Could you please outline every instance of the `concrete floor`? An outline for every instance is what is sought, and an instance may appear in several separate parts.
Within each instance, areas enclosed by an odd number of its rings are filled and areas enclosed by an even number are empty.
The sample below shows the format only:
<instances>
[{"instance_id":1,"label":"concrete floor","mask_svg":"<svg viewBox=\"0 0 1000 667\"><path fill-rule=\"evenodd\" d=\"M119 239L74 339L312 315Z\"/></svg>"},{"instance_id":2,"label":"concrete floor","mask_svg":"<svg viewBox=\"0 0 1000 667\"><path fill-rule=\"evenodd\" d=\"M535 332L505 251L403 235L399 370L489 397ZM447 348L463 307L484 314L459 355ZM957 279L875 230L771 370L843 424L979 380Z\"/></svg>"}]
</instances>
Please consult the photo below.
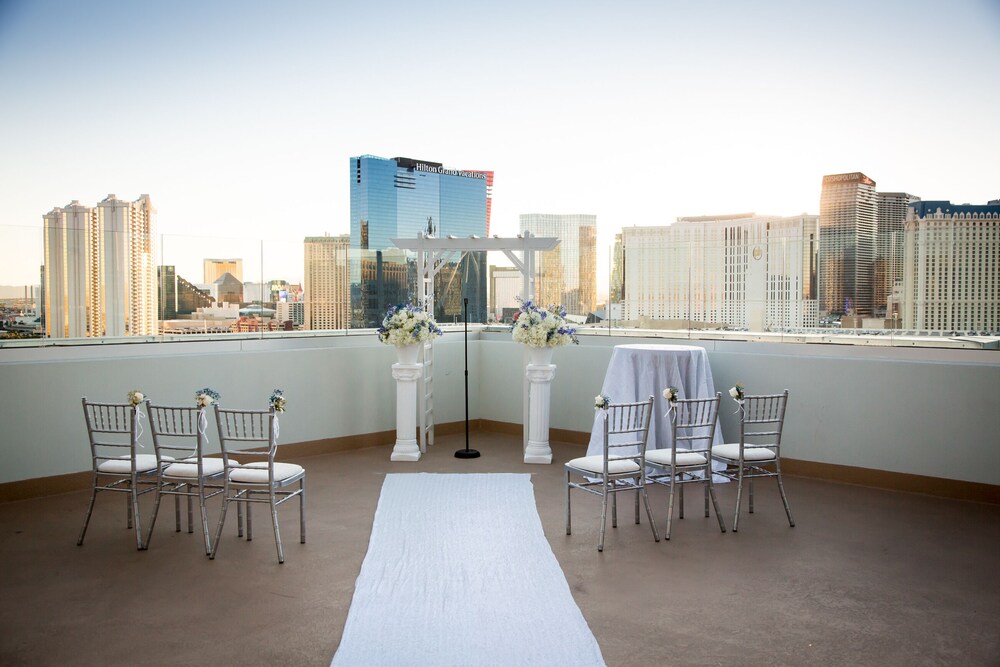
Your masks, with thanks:
<instances>
[{"instance_id":1,"label":"concrete floor","mask_svg":"<svg viewBox=\"0 0 1000 667\"><path fill-rule=\"evenodd\" d=\"M118 496L100 495L84 546L75 546L88 495L82 492L0 505L0 665L170 664L328 665L337 647L367 544L383 476L390 472L531 472L541 521L552 548L609 665L1000 665L1000 507L788 477L785 484L798 526L789 529L774 483L758 484L755 515L742 515L740 533L720 534L715 518L701 517L699 489L689 488L688 518L675 523L672 540L655 543L645 522L636 527L625 503L618 529L609 529L604 553L596 551L600 498L574 492L573 536L564 535L563 462L582 453L580 446L553 443L553 466L521 464L520 438L475 431L471 444L484 454L477 460L457 460L452 452L464 446L464 435L443 437L419 463L390 463L388 446L298 459L307 469L307 545L298 544L297 510L290 505L280 510L286 562L278 565L270 527L259 512L253 542L237 540L234 523L229 523L215 562L205 557L200 533L175 533L170 510L159 517L149 551L137 552ZM718 489L727 525L731 527L735 488L731 484ZM664 488L652 489L655 515L662 530L666 504ZM210 522L218 516L218 503L211 504Z\"/></svg>"}]
</instances>

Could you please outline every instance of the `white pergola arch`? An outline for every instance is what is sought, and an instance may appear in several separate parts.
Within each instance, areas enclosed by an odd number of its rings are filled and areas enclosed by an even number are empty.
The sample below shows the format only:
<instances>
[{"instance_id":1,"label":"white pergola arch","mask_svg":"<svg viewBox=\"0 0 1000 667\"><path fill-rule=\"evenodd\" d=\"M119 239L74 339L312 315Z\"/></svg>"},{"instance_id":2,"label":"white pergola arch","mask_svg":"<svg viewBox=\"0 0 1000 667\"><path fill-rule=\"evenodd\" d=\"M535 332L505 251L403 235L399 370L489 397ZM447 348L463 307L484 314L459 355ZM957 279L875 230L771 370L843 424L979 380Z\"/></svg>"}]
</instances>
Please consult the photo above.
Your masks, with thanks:
<instances>
[{"instance_id":1,"label":"white pergola arch","mask_svg":"<svg viewBox=\"0 0 1000 667\"><path fill-rule=\"evenodd\" d=\"M535 298L535 252L554 250L561 241L555 237L537 237L528 232L524 232L516 237L464 237L448 236L442 239L421 231L414 239L392 239L392 243L398 248L415 252L417 257L418 293L418 305L427 312L433 314L434 302L434 279L441 268L448 262L461 260L469 251L502 251L522 275L521 299L527 300ZM434 445L433 390L433 345L429 342L422 347L424 364L422 388L418 393L420 434L420 451L425 454L427 444ZM523 381L523 446L527 446L529 427L529 408L528 381L526 376Z\"/></svg>"}]
</instances>

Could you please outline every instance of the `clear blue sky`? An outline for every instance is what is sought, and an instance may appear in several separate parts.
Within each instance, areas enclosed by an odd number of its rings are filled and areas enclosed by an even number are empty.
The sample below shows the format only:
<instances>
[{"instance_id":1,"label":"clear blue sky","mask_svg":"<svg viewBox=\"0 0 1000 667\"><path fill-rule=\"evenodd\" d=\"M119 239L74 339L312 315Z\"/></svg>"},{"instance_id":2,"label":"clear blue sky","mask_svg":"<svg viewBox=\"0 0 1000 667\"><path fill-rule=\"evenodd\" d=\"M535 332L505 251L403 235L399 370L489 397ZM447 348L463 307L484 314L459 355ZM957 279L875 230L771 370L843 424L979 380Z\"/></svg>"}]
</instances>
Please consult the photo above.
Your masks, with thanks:
<instances>
[{"instance_id":1,"label":"clear blue sky","mask_svg":"<svg viewBox=\"0 0 1000 667\"><path fill-rule=\"evenodd\" d=\"M111 192L126 200L150 193L164 240L164 261L199 282L202 257L244 257L251 281L265 240L265 278L301 279L302 237L349 230L348 157L364 153L432 159L451 167L495 170L493 232L514 235L520 212L589 213L598 215L600 283L606 285L607 248L621 226L671 223L677 216L753 211L769 214L817 213L822 174L862 170L878 182L878 189L975 204L1000 196L1000 3L995 0L914 1L760 2L261 2L0 0L0 286L38 282L42 214L75 199L92 206Z\"/></svg>"}]
</instances>

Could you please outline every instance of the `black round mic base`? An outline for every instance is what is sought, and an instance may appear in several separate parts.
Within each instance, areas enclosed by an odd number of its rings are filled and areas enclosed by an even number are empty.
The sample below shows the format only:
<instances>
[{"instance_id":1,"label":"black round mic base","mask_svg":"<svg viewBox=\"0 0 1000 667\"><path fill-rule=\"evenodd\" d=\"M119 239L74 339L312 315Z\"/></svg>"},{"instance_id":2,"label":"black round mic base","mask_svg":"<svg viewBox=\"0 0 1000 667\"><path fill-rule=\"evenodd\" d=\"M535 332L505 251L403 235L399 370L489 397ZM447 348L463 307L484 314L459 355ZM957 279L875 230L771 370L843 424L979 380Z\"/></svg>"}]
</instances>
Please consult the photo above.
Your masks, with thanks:
<instances>
[{"instance_id":1,"label":"black round mic base","mask_svg":"<svg viewBox=\"0 0 1000 667\"><path fill-rule=\"evenodd\" d=\"M476 450L467 448L456 451L454 457L462 459L467 459L476 458L480 457L480 453Z\"/></svg>"}]
</instances>

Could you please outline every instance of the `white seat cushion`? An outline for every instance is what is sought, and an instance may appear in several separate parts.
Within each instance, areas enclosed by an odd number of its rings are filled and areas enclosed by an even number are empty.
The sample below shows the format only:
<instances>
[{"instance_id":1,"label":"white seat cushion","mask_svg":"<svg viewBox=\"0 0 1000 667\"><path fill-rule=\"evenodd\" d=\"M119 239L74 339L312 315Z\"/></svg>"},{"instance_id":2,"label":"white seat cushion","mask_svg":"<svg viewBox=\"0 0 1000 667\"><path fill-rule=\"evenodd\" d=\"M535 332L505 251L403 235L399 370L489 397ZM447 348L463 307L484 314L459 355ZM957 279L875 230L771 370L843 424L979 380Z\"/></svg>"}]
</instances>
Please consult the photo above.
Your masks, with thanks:
<instances>
[{"instance_id":1,"label":"white seat cushion","mask_svg":"<svg viewBox=\"0 0 1000 667\"><path fill-rule=\"evenodd\" d=\"M676 457L676 464L679 466L687 466L704 465L706 462L706 458L703 454L678 450ZM666 466L670 466L671 462L672 449L657 449L653 450L647 450L646 457L647 462Z\"/></svg>"},{"instance_id":2,"label":"white seat cushion","mask_svg":"<svg viewBox=\"0 0 1000 667\"><path fill-rule=\"evenodd\" d=\"M230 481L235 482L262 484L267 484L269 480L267 466L267 462L261 461L247 464L243 468L233 469L230 473ZM303 472L303 468L296 464L274 462L274 481L284 480Z\"/></svg>"},{"instance_id":3,"label":"white seat cushion","mask_svg":"<svg viewBox=\"0 0 1000 667\"><path fill-rule=\"evenodd\" d=\"M181 462L172 464L166 467L164 471L164 475L170 477L175 477L196 478L198 474L197 458L186 458ZM223 468L223 460L219 458L212 458L206 457L202 459L202 467L204 475L209 476L216 475L222 472ZM236 461L230 459L230 465L236 464Z\"/></svg>"},{"instance_id":4,"label":"white seat cushion","mask_svg":"<svg viewBox=\"0 0 1000 667\"><path fill-rule=\"evenodd\" d=\"M750 461L758 461L771 460L775 459L775 455L772 449L764 447L751 447L745 446L744 451L744 459ZM739 460L739 443L728 443L730 444L717 445L712 447L712 456L737 461Z\"/></svg>"},{"instance_id":5,"label":"white seat cushion","mask_svg":"<svg viewBox=\"0 0 1000 667\"><path fill-rule=\"evenodd\" d=\"M125 455L113 460L107 460L97 465L100 472L116 474L129 474L131 471L131 455ZM138 454L136 457L136 472L148 472L157 468L157 460L155 455L149 454Z\"/></svg>"},{"instance_id":6,"label":"white seat cushion","mask_svg":"<svg viewBox=\"0 0 1000 667\"><path fill-rule=\"evenodd\" d=\"M604 468L604 459L603 455L594 455L574 459L566 463L566 466L577 469L599 474L603 474ZM608 464L608 470L609 474L621 474L635 472L639 472L639 465L634 461L630 459L609 459Z\"/></svg>"}]
</instances>

